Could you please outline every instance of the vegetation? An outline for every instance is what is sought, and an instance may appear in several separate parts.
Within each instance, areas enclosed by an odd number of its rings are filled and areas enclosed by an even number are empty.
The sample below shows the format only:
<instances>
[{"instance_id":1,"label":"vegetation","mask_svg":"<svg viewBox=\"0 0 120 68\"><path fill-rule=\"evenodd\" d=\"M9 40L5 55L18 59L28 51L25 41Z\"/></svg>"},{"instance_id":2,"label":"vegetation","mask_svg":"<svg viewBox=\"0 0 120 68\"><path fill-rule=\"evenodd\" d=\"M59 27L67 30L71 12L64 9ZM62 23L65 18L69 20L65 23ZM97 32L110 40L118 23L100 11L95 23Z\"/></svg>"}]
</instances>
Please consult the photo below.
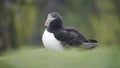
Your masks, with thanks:
<instances>
[{"instance_id":1,"label":"vegetation","mask_svg":"<svg viewBox=\"0 0 120 68\"><path fill-rule=\"evenodd\" d=\"M113 47L106 47L102 48L98 48L91 50L81 51L75 50L77 49L68 50L61 52L49 51L42 49L28 50L30 49L23 49L19 51L9 54L5 55L4 56L0 58L0 67L3 68L54 68L52 67L59 68L74 68L72 67L79 68L119 68L120 66L120 55L117 51L117 48Z\"/></svg>"}]
</instances>

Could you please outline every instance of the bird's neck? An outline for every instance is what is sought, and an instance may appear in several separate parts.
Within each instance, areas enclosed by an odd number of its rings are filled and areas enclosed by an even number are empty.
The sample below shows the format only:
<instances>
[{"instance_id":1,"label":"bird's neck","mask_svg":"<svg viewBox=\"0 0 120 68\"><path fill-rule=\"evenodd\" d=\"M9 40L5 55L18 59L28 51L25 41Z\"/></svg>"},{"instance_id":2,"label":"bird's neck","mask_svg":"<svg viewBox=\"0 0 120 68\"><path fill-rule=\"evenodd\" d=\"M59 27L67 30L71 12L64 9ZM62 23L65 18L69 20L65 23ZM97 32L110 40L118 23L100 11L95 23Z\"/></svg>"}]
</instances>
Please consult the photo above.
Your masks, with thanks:
<instances>
[{"instance_id":1,"label":"bird's neck","mask_svg":"<svg viewBox=\"0 0 120 68\"><path fill-rule=\"evenodd\" d=\"M58 31L63 28L63 24L62 19L58 18L54 20L49 24L49 25L47 29L49 32L53 33L57 31Z\"/></svg>"},{"instance_id":2,"label":"bird's neck","mask_svg":"<svg viewBox=\"0 0 120 68\"><path fill-rule=\"evenodd\" d=\"M64 26L58 26L50 27L52 26L48 27L47 28L48 32L54 33L64 28L62 27Z\"/></svg>"}]
</instances>

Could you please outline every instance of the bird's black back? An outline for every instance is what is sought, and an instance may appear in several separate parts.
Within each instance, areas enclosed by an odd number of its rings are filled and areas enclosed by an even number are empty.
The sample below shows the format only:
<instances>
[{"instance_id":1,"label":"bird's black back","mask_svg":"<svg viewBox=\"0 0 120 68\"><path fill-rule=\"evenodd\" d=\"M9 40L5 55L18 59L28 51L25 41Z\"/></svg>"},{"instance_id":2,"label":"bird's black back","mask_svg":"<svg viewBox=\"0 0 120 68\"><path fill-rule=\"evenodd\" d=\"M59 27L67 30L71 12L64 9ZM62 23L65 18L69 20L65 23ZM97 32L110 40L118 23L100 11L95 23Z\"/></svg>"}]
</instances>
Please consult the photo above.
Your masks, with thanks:
<instances>
[{"instance_id":1,"label":"bird's black back","mask_svg":"<svg viewBox=\"0 0 120 68\"><path fill-rule=\"evenodd\" d=\"M88 40L78 31L74 28L70 27L65 27L59 30L59 31L54 33L55 36L57 40L60 40L62 44L63 43L64 45L77 46L83 44L84 42L88 42Z\"/></svg>"}]
</instances>

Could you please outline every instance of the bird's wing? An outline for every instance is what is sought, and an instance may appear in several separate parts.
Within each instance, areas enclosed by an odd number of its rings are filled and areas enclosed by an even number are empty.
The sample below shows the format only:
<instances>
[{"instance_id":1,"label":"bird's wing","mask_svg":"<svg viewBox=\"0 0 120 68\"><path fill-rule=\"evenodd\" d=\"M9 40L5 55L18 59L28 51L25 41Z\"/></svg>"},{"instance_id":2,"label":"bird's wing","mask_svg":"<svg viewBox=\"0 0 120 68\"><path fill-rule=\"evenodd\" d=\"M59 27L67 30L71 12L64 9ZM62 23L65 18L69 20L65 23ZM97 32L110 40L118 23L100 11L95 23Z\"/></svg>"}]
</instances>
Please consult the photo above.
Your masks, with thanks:
<instances>
[{"instance_id":1,"label":"bird's wing","mask_svg":"<svg viewBox=\"0 0 120 68\"><path fill-rule=\"evenodd\" d=\"M84 41L85 40L81 37L80 37L79 33L75 32L77 31L73 29L66 29L62 30L54 34L57 40L59 40L64 43L70 45L81 45Z\"/></svg>"},{"instance_id":2,"label":"bird's wing","mask_svg":"<svg viewBox=\"0 0 120 68\"><path fill-rule=\"evenodd\" d=\"M71 31L77 34L79 39L83 40L83 42L89 42L89 40L88 39L84 37L84 35L73 27L65 27L64 29L68 31Z\"/></svg>"}]
</instances>

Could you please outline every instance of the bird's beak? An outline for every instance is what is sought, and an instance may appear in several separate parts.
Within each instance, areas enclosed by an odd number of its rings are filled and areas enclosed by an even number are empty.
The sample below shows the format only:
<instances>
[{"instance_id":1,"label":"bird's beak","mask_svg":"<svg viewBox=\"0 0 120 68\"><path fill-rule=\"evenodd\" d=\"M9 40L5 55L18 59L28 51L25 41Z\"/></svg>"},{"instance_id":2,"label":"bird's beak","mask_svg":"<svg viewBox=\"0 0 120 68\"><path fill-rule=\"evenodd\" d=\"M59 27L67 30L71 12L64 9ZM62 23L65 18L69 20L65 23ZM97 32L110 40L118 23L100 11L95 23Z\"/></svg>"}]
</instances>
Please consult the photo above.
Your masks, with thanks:
<instances>
[{"instance_id":1,"label":"bird's beak","mask_svg":"<svg viewBox=\"0 0 120 68\"><path fill-rule=\"evenodd\" d=\"M46 20L44 24L46 26L48 26L48 21Z\"/></svg>"}]
</instances>

